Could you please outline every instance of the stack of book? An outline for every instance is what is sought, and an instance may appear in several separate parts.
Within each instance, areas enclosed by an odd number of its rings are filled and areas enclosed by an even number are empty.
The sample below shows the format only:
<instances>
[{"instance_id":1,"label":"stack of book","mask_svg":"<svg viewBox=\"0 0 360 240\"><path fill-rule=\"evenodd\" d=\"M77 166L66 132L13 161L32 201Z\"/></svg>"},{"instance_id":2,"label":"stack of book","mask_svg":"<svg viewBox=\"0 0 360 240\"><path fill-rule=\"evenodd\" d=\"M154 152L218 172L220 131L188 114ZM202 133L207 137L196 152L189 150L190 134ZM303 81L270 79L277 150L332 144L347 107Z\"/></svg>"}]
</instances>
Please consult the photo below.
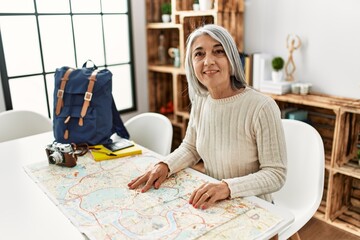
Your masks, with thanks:
<instances>
[{"instance_id":1,"label":"stack of book","mask_svg":"<svg viewBox=\"0 0 360 240\"><path fill-rule=\"evenodd\" d=\"M128 140L125 140L131 143L130 145L125 145L122 141L120 145L116 143L120 143L119 142L115 142L111 144L106 145L100 145L90 146L89 148L93 157L94 161L101 161L115 159L123 157L131 156L135 155L142 154L142 150L141 147L134 143ZM111 147L116 147L114 149L113 148ZM110 145L113 146L109 147Z\"/></svg>"},{"instance_id":2,"label":"stack of book","mask_svg":"<svg viewBox=\"0 0 360 240\"><path fill-rule=\"evenodd\" d=\"M284 81L280 82L276 82L269 80L265 80L260 82L260 91L262 92L274 94L278 94L280 95L288 93L291 91L291 83L289 82Z\"/></svg>"}]
</instances>

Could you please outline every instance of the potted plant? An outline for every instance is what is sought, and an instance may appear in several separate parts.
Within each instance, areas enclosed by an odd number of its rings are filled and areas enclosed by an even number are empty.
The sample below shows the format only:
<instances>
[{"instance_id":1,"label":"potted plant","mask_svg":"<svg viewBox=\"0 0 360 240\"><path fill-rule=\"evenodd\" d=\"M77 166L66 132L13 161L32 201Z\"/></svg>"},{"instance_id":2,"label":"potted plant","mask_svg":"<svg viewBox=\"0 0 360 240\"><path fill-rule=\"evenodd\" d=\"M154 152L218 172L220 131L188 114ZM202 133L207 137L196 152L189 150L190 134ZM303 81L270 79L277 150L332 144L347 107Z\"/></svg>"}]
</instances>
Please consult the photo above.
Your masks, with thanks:
<instances>
[{"instance_id":1,"label":"potted plant","mask_svg":"<svg viewBox=\"0 0 360 240\"><path fill-rule=\"evenodd\" d=\"M193 5L193 10L195 11L199 11L200 7L199 2L199 0L194 0Z\"/></svg>"},{"instance_id":2,"label":"potted plant","mask_svg":"<svg viewBox=\"0 0 360 240\"><path fill-rule=\"evenodd\" d=\"M171 18L171 3L165 2L166 3L162 3L161 5L162 21L165 22L170 22Z\"/></svg>"},{"instance_id":3,"label":"potted plant","mask_svg":"<svg viewBox=\"0 0 360 240\"><path fill-rule=\"evenodd\" d=\"M273 67L272 76L272 80L275 82L279 82L283 80L283 72L282 70L284 66L284 61L282 57L281 57L278 56L273 58L271 64L272 62L272 69Z\"/></svg>"}]
</instances>

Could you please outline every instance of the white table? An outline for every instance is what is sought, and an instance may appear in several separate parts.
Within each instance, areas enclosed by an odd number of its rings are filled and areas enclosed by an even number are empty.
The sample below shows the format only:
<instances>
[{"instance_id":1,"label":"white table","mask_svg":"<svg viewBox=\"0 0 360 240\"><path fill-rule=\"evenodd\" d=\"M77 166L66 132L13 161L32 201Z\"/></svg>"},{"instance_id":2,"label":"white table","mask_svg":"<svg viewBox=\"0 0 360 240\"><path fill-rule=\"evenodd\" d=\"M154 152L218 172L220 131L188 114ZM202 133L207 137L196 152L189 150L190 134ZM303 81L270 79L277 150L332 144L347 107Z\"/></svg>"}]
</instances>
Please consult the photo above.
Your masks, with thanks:
<instances>
[{"instance_id":1,"label":"white table","mask_svg":"<svg viewBox=\"0 0 360 240\"><path fill-rule=\"evenodd\" d=\"M39 187L26 173L23 168L24 166L41 161L47 161L47 157L45 151L46 145L52 143L53 139L52 132L46 133L1 143L0 144L1 161L0 174L0 239L62 239L84 239L84 235L80 233L77 229ZM250 200L281 216L284 220L264 236L265 239L271 238L291 224L293 220L293 215L288 211L275 206L267 202L255 197L249 197Z\"/></svg>"},{"instance_id":2,"label":"white table","mask_svg":"<svg viewBox=\"0 0 360 240\"><path fill-rule=\"evenodd\" d=\"M29 177L24 170L23 166L36 162L43 161L47 161L45 150L46 145L51 143L53 140L52 132L42 134L11 141L0 143L1 162L0 173L0 239L54 239L62 240L67 239L84 239L83 235L79 232L58 208Z\"/></svg>"}]
</instances>

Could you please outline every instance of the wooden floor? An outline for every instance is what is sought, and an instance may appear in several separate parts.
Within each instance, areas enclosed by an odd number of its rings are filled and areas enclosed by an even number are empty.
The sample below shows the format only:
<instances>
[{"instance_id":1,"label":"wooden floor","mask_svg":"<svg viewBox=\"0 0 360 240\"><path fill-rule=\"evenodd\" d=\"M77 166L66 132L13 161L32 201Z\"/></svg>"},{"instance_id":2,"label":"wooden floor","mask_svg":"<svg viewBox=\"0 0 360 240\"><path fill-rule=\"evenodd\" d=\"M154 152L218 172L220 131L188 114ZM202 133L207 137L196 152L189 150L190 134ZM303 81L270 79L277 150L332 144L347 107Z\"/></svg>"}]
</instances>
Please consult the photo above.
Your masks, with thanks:
<instances>
[{"instance_id":1,"label":"wooden floor","mask_svg":"<svg viewBox=\"0 0 360 240\"><path fill-rule=\"evenodd\" d=\"M299 231L299 234L302 240L355 240L360 240L360 237L357 236L330 225L320 220L313 218Z\"/></svg>"}]
</instances>

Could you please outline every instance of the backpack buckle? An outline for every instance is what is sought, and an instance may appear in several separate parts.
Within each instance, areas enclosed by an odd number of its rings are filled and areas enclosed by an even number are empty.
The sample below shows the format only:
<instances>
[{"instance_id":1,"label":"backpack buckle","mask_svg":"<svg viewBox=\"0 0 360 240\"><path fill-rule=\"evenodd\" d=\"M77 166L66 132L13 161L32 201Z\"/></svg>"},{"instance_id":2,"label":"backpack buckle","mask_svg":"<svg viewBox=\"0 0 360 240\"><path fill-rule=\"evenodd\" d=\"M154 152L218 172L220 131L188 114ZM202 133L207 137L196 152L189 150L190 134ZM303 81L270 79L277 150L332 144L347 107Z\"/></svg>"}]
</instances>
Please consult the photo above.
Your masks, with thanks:
<instances>
[{"instance_id":1,"label":"backpack buckle","mask_svg":"<svg viewBox=\"0 0 360 240\"><path fill-rule=\"evenodd\" d=\"M59 98L63 98L64 92L64 90L60 89L59 89L57 93L57 97Z\"/></svg>"},{"instance_id":2,"label":"backpack buckle","mask_svg":"<svg viewBox=\"0 0 360 240\"><path fill-rule=\"evenodd\" d=\"M84 96L84 100L87 101L91 101L92 97L93 94L90 92L86 92Z\"/></svg>"}]
</instances>

